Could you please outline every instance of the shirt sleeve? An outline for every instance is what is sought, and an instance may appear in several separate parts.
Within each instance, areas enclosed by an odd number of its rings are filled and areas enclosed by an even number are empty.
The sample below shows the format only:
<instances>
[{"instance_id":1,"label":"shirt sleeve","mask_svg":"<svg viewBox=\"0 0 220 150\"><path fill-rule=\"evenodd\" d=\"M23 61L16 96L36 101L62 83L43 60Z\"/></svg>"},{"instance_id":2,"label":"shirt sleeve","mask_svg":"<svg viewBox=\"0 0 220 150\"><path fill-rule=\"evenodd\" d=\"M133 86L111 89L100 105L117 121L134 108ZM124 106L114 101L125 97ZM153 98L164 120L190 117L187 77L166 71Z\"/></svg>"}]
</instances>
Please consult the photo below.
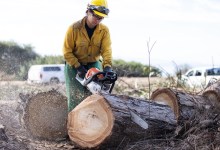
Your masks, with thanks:
<instances>
[{"instance_id":1,"label":"shirt sleeve","mask_svg":"<svg viewBox=\"0 0 220 150\"><path fill-rule=\"evenodd\" d=\"M101 50L102 48L101 53L101 55L103 59L103 67L110 66L108 67L112 67L112 53L111 42L109 30L108 29L104 35L102 42L102 45Z\"/></svg>"},{"instance_id":2,"label":"shirt sleeve","mask_svg":"<svg viewBox=\"0 0 220 150\"><path fill-rule=\"evenodd\" d=\"M73 26L70 26L67 31L64 39L63 50L64 59L65 59L68 64L76 68L81 65L79 64L81 63L79 63L77 58L75 56L73 52L75 47L75 42L74 42L75 40L74 35Z\"/></svg>"}]
</instances>

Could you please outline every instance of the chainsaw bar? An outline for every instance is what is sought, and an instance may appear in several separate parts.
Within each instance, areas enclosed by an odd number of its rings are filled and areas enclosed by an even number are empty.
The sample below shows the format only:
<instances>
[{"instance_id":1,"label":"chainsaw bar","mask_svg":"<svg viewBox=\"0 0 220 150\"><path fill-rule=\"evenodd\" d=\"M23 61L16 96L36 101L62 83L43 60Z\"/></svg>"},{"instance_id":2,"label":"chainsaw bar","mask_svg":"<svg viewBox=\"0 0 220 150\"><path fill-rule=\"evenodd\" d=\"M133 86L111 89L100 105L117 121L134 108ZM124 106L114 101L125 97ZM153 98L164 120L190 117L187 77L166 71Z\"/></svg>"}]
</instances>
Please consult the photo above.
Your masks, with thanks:
<instances>
[{"instance_id":1,"label":"chainsaw bar","mask_svg":"<svg viewBox=\"0 0 220 150\"><path fill-rule=\"evenodd\" d=\"M137 124L144 129L147 129L148 127L148 123L138 115L138 114L131 110L128 111L130 111L131 119L131 120Z\"/></svg>"}]
</instances>

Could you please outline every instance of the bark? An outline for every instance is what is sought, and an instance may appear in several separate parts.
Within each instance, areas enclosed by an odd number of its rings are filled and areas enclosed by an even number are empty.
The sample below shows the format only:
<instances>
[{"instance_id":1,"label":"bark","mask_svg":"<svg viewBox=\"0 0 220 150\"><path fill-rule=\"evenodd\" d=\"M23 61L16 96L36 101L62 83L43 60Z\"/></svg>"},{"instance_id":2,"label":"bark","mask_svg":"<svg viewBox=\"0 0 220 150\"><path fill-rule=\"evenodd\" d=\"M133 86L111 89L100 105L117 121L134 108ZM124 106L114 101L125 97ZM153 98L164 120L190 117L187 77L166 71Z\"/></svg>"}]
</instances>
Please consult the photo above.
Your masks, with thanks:
<instances>
[{"instance_id":1,"label":"bark","mask_svg":"<svg viewBox=\"0 0 220 150\"><path fill-rule=\"evenodd\" d=\"M129 141L133 142L136 141L143 139L158 138L162 138L169 137L169 134L173 132L175 130L177 123L177 119L176 121L175 116L172 110L169 106L161 104L156 103L150 100L139 99L130 97L129 96L119 95L110 95L106 94L108 95L103 95L105 99L110 105L110 106L113 111L115 118L115 124L114 128L118 130L113 130L112 135L113 135L118 138L116 138L110 142L117 143L117 139L122 139L118 141L121 141L125 138ZM130 110L134 112L147 122L148 126L147 130L140 127L140 126L131 120L131 114Z\"/></svg>"},{"instance_id":2,"label":"bark","mask_svg":"<svg viewBox=\"0 0 220 150\"><path fill-rule=\"evenodd\" d=\"M176 128L174 136L179 137L184 137L189 133L192 131L189 131L191 127L195 126L195 124L201 124L201 126L203 126L205 121L210 119L214 119L216 117L216 113L214 105L204 96L200 95L194 95L189 93L174 89L166 88L156 89L152 94L151 99L159 103L162 103L170 106L173 110L175 114L178 124L177 128Z\"/></svg>"},{"instance_id":3,"label":"bark","mask_svg":"<svg viewBox=\"0 0 220 150\"><path fill-rule=\"evenodd\" d=\"M173 110L178 121L178 124L184 123L187 120L189 120L196 117L200 114L211 110L213 107L212 103L205 97L201 95L195 95L179 90L168 88L159 88L152 93L151 98L152 100L156 102L166 104L164 105L169 105Z\"/></svg>"},{"instance_id":4,"label":"bark","mask_svg":"<svg viewBox=\"0 0 220 150\"><path fill-rule=\"evenodd\" d=\"M68 129L70 138L78 145L83 148L105 147L105 146L109 147L123 145L128 143L126 142L132 142L142 140L140 139L159 138L165 137L174 131L177 124L174 114L172 110L169 106L160 104L150 101L132 98L127 96L109 95L108 94L103 96L95 95L90 96L81 103L69 114L68 119ZM130 110L140 115L140 117L146 121L148 125L148 129L144 129L135 123L131 119L131 115ZM94 124L96 125L94 128Z\"/></svg>"}]
</instances>

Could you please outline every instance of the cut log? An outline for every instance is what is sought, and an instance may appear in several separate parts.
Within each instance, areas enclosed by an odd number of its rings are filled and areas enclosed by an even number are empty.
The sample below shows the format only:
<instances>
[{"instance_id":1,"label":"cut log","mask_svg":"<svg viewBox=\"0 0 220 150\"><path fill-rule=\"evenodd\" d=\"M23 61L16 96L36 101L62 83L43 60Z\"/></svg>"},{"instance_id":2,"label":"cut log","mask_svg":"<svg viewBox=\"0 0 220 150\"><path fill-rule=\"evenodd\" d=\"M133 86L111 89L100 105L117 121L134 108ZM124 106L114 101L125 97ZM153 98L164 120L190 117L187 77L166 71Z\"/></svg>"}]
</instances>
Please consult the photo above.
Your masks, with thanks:
<instances>
[{"instance_id":1,"label":"cut log","mask_svg":"<svg viewBox=\"0 0 220 150\"><path fill-rule=\"evenodd\" d=\"M95 147L104 141L111 133L113 127L114 121L114 117L111 109L107 102L104 99L104 98L98 95L92 95L86 99L82 102L72 111L68 114L68 125L67 123L68 132L70 139L75 142L82 147L89 147L87 148Z\"/></svg>"},{"instance_id":2,"label":"cut log","mask_svg":"<svg viewBox=\"0 0 220 150\"><path fill-rule=\"evenodd\" d=\"M66 127L67 119L67 100L65 96L54 90L51 90L51 91L39 93L35 95L20 95L20 98L24 101L26 101L25 113L23 118L24 124L25 125L30 136L34 138L50 140L57 140L63 138L67 136L67 131Z\"/></svg>"},{"instance_id":3,"label":"cut log","mask_svg":"<svg viewBox=\"0 0 220 150\"><path fill-rule=\"evenodd\" d=\"M167 88L160 88L162 89L158 89L152 93L151 98L153 100L159 103L167 104L168 105L172 108L175 113L176 118L178 122L178 125L174 133L175 133L174 136L179 137L186 137L187 135L195 130L194 126L197 124L201 124L203 126L204 122L212 118L213 119L215 118L217 113L216 112L214 108L214 105L205 97L201 95L193 95L179 90Z\"/></svg>"},{"instance_id":4,"label":"cut log","mask_svg":"<svg viewBox=\"0 0 220 150\"><path fill-rule=\"evenodd\" d=\"M205 97L201 95L193 95L179 90L168 88L161 88L154 91L151 96L151 99L156 102L168 105L172 108L175 114L177 121L178 119L178 124L184 123L187 120L197 117L203 112L208 111L213 108L213 106L211 102Z\"/></svg>"},{"instance_id":5,"label":"cut log","mask_svg":"<svg viewBox=\"0 0 220 150\"><path fill-rule=\"evenodd\" d=\"M174 131L177 122L174 114L172 110L169 106L165 105L157 104L157 103L144 100L136 99L127 96L107 95L109 94L101 96L99 95L93 95L88 97L73 110L69 113L68 118L68 132L70 139L80 146L82 148L94 148L99 146L104 147L106 146L111 147L126 144L126 142L137 141L142 139L153 138L162 138L160 137L168 136L170 132ZM139 115L142 119L146 121L148 125L147 129L142 128L131 120L131 111Z\"/></svg>"},{"instance_id":6,"label":"cut log","mask_svg":"<svg viewBox=\"0 0 220 150\"><path fill-rule=\"evenodd\" d=\"M215 105L216 108L220 108L220 81L218 81L216 82L205 89L201 94L202 95L205 97L206 97L210 100L213 105Z\"/></svg>"}]
</instances>

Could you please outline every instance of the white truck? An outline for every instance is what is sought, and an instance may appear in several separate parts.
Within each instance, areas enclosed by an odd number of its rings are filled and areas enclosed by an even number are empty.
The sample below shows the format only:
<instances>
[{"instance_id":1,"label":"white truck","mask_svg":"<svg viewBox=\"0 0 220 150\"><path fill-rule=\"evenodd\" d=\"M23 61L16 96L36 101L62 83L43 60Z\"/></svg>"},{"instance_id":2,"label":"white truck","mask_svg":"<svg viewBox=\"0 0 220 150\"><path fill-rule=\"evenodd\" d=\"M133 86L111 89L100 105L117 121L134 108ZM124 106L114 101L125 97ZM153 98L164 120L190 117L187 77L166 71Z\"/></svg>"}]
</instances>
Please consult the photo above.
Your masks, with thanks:
<instances>
[{"instance_id":1,"label":"white truck","mask_svg":"<svg viewBox=\"0 0 220 150\"><path fill-rule=\"evenodd\" d=\"M65 82L64 69L65 64L45 64L43 65L32 65L29 70L28 73L28 77L27 82L30 83L63 83Z\"/></svg>"},{"instance_id":2,"label":"white truck","mask_svg":"<svg viewBox=\"0 0 220 150\"><path fill-rule=\"evenodd\" d=\"M220 79L220 67L201 67L199 68L194 68L190 69L183 75L181 80L185 83L191 87L203 87L203 88L214 82L215 82Z\"/></svg>"}]
</instances>

